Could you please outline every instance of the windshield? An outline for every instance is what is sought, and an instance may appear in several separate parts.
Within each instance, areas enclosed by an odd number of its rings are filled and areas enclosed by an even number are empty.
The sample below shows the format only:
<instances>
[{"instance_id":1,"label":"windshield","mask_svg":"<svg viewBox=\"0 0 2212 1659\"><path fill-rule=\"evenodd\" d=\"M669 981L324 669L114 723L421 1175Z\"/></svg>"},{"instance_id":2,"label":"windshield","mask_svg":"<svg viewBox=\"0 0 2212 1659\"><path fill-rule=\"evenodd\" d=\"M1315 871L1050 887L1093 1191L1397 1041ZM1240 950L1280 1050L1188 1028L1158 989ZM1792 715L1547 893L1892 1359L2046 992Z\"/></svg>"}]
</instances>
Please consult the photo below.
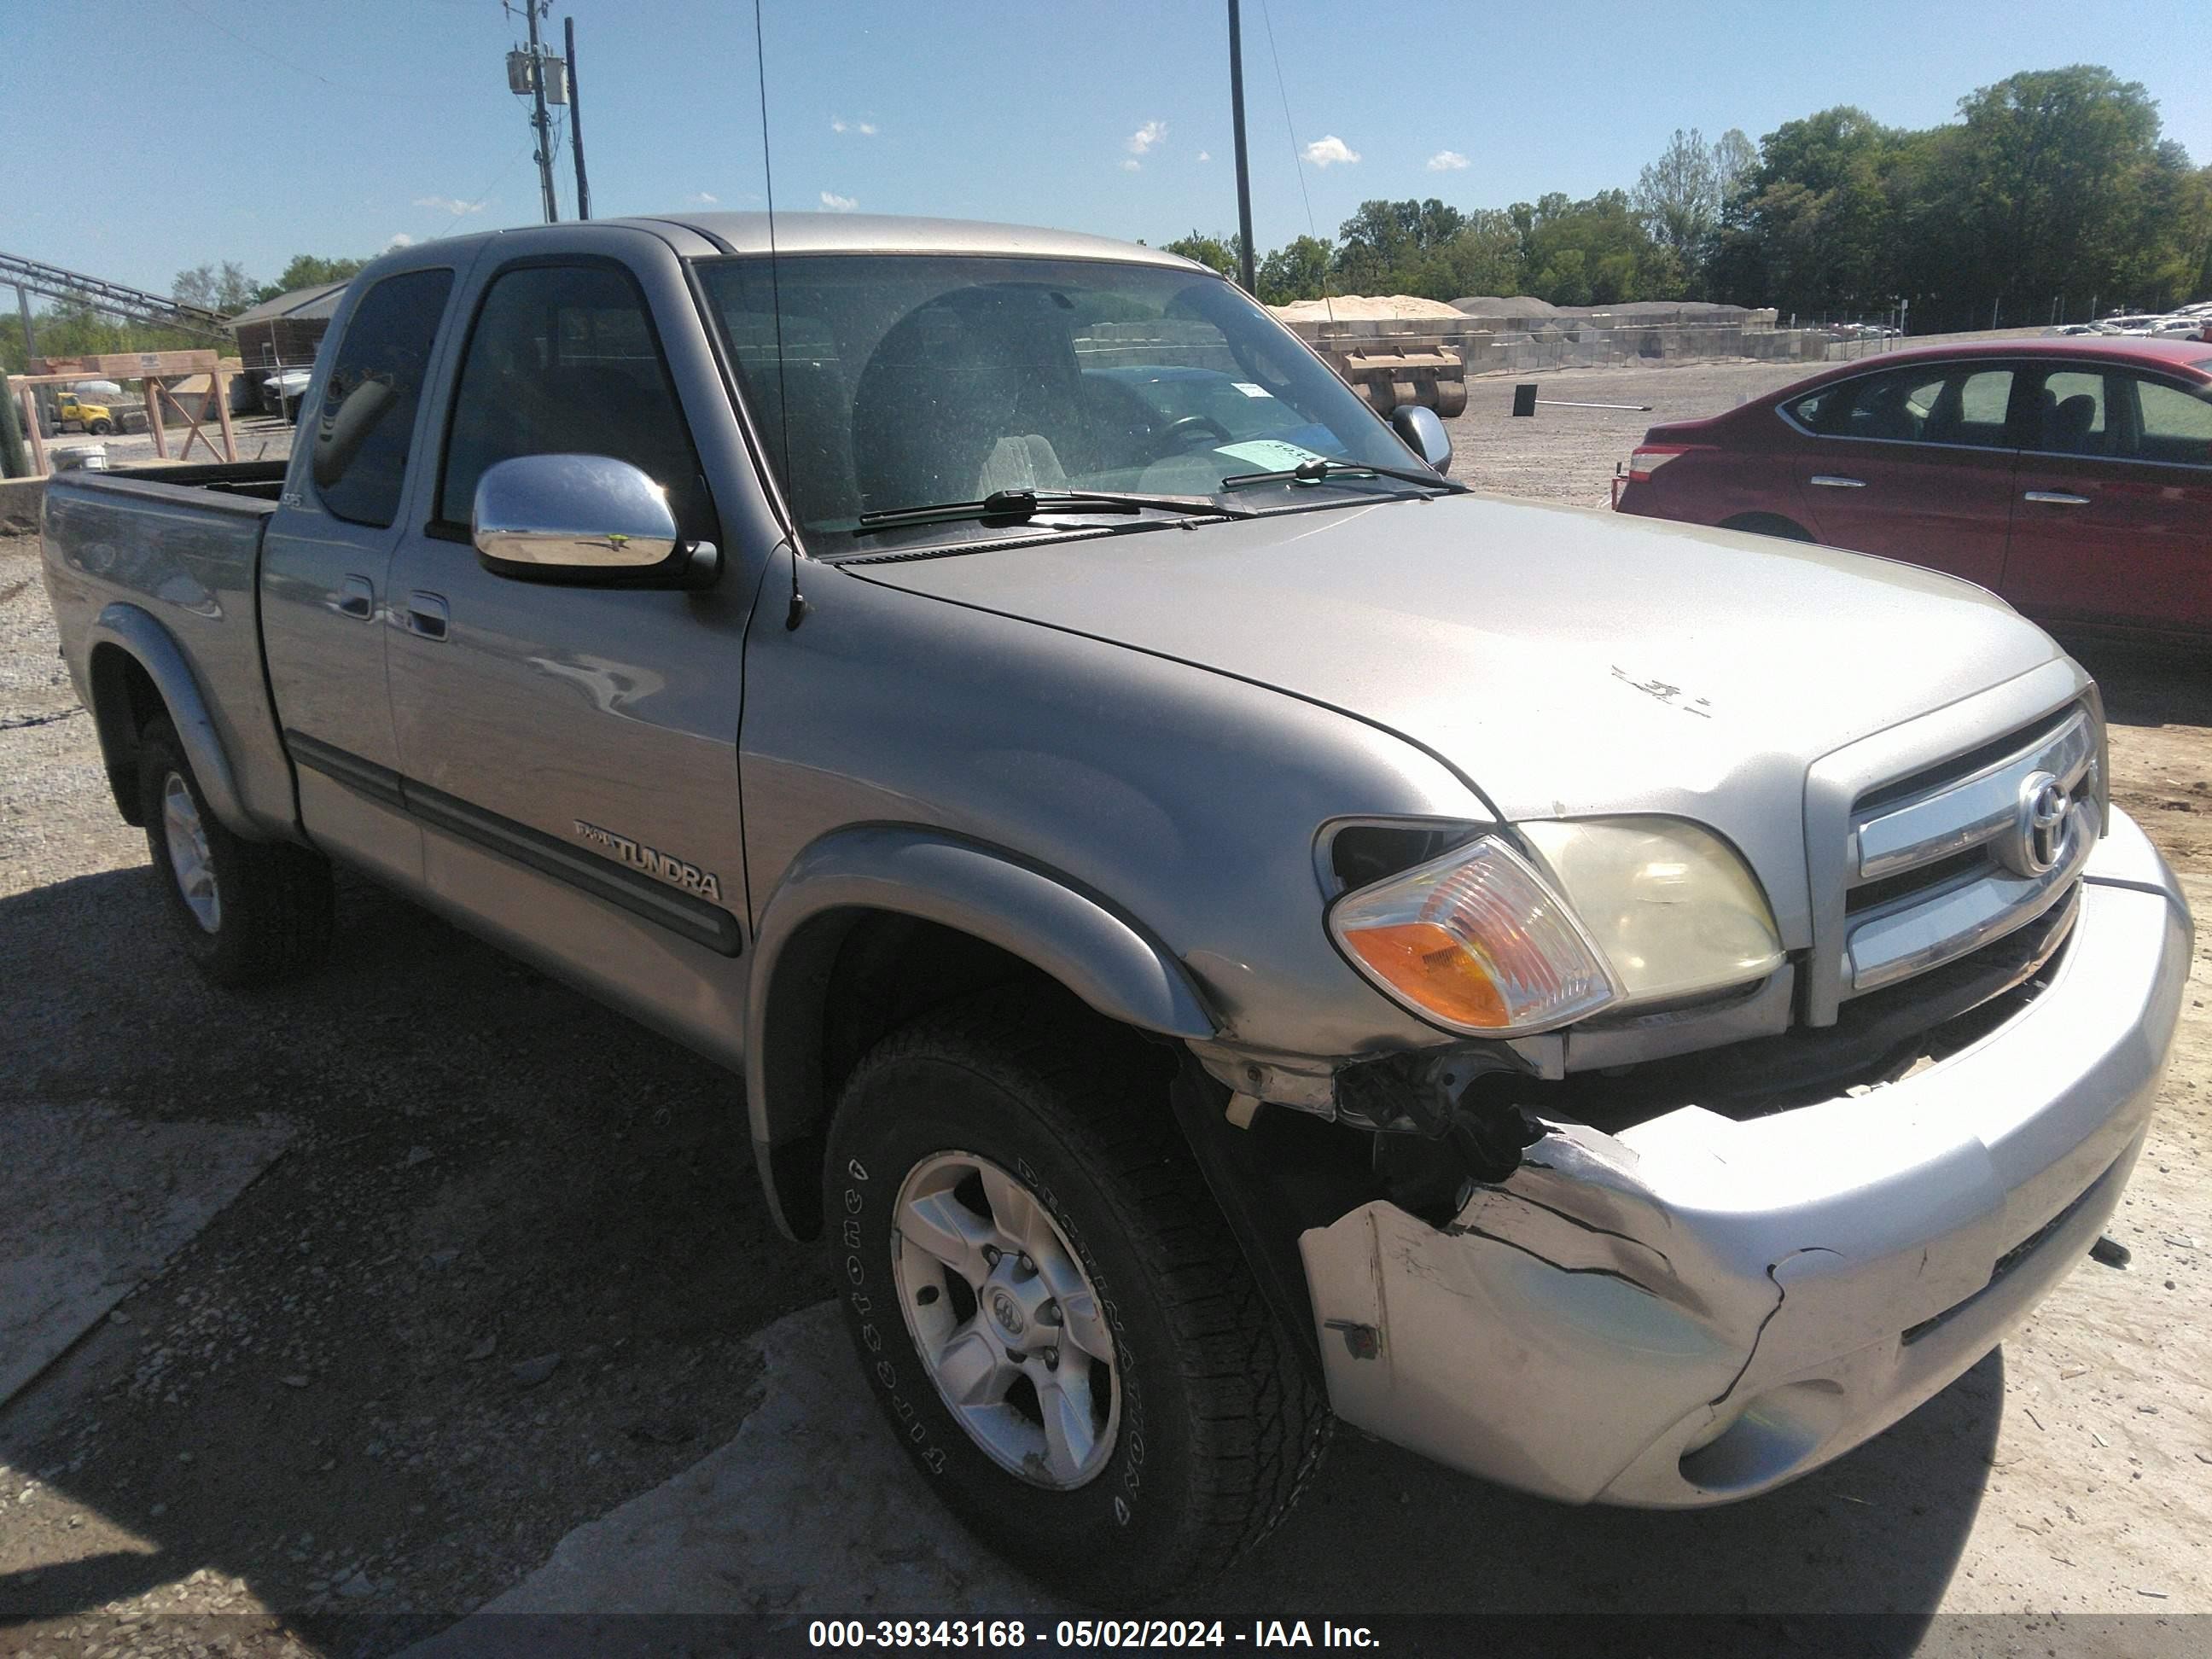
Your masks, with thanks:
<instances>
[{"instance_id":1,"label":"windshield","mask_svg":"<svg viewBox=\"0 0 2212 1659\"><path fill-rule=\"evenodd\" d=\"M1206 273L1150 264L998 257L836 254L784 257L773 283L768 260L755 257L704 263L701 270L760 432L803 530L822 535L854 531L863 515L982 498L1001 490L1095 490L1220 498L1224 477L1290 468L1318 458L1406 468L1413 458L1359 398L1238 289ZM778 361L775 295L781 289L782 357Z\"/></svg>"}]
</instances>

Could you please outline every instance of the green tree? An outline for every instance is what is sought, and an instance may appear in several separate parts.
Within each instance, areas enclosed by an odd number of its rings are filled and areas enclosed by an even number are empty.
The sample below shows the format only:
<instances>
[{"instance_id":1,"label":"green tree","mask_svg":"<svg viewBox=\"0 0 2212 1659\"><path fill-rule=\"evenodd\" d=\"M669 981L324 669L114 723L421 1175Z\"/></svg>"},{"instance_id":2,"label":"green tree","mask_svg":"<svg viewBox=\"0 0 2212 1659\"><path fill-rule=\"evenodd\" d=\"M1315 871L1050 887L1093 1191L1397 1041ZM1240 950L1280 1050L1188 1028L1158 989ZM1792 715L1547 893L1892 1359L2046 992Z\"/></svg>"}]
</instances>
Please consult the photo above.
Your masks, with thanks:
<instances>
[{"instance_id":1,"label":"green tree","mask_svg":"<svg viewBox=\"0 0 2212 1659\"><path fill-rule=\"evenodd\" d=\"M1238 276L1240 237L1234 234L1225 237L1208 236L1194 229L1188 234L1164 245L1164 251L1205 265L1231 279Z\"/></svg>"},{"instance_id":2,"label":"green tree","mask_svg":"<svg viewBox=\"0 0 2212 1659\"><path fill-rule=\"evenodd\" d=\"M171 285L170 295L179 301L232 315L257 303L260 289L238 263L225 261L218 267L208 263L177 273Z\"/></svg>"},{"instance_id":3,"label":"green tree","mask_svg":"<svg viewBox=\"0 0 2212 1659\"><path fill-rule=\"evenodd\" d=\"M1321 297L1326 290L1333 248L1329 241L1303 234L1283 247L1269 252L1255 269L1260 299L1266 304L1279 305Z\"/></svg>"},{"instance_id":4,"label":"green tree","mask_svg":"<svg viewBox=\"0 0 2212 1659\"><path fill-rule=\"evenodd\" d=\"M1658 159L1643 168L1630 200L1651 237L1673 248L1685 261L1697 258L1720 220L1723 185L1715 148L1705 144L1698 130L1677 130Z\"/></svg>"},{"instance_id":5,"label":"green tree","mask_svg":"<svg viewBox=\"0 0 2212 1659\"><path fill-rule=\"evenodd\" d=\"M1724 297L1799 313L1882 308L1899 290L1903 224L1893 198L1893 184L1907 161L1913 137L1883 126L1856 106L1838 106L1784 125L1761 140L1759 162L1743 182L1741 204L1711 258L1711 286Z\"/></svg>"},{"instance_id":6,"label":"green tree","mask_svg":"<svg viewBox=\"0 0 2212 1659\"><path fill-rule=\"evenodd\" d=\"M1623 191L1612 190L1577 203L1555 191L1533 204L1516 204L1508 215L1519 236L1523 286L1528 293L1560 305L1610 305L1626 301L1681 298L1686 288L1686 266L1675 251L1654 240Z\"/></svg>"},{"instance_id":7,"label":"green tree","mask_svg":"<svg viewBox=\"0 0 2212 1659\"><path fill-rule=\"evenodd\" d=\"M349 280L370 261L365 258L330 258L303 254L295 256L271 283L263 285L256 293L255 302L264 302L295 290Z\"/></svg>"}]
</instances>

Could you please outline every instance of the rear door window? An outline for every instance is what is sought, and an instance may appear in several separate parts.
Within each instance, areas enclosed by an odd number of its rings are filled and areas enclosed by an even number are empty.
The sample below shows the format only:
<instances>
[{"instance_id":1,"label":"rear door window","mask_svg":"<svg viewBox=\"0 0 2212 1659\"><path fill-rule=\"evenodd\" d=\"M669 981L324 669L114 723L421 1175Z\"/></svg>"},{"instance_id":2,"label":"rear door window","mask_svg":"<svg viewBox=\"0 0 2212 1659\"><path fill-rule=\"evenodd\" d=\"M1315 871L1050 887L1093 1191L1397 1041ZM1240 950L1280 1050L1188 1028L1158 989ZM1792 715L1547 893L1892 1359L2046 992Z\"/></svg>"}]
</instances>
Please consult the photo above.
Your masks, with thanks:
<instances>
[{"instance_id":1,"label":"rear door window","mask_svg":"<svg viewBox=\"0 0 2212 1659\"><path fill-rule=\"evenodd\" d=\"M643 295L625 273L610 265L524 266L498 276L485 295L470 336L454 398L437 514L444 527L469 526L477 484L487 469L506 459L536 454L569 453L610 457L636 466L665 489L679 525L689 539L718 539L699 463Z\"/></svg>"},{"instance_id":2,"label":"rear door window","mask_svg":"<svg viewBox=\"0 0 2212 1659\"><path fill-rule=\"evenodd\" d=\"M2203 467L2212 466L2212 394L2203 389L2193 392L2161 382L2137 379L2133 383L2137 399L2138 420L2137 454L2140 459Z\"/></svg>"},{"instance_id":3,"label":"rear door window","mask_svg":"<svg viewBox=\"0 0 2212 1659\"><path fill-rule=\"evenodd\" d=\"M350 522L379 527L390 526L398 513L420 395L433 343L454 277L451 269L410 271L379 281L361 298L351 316L328 378L313 439L309 468L316 492L326 511Z\"/></svg>"}]
</instances>

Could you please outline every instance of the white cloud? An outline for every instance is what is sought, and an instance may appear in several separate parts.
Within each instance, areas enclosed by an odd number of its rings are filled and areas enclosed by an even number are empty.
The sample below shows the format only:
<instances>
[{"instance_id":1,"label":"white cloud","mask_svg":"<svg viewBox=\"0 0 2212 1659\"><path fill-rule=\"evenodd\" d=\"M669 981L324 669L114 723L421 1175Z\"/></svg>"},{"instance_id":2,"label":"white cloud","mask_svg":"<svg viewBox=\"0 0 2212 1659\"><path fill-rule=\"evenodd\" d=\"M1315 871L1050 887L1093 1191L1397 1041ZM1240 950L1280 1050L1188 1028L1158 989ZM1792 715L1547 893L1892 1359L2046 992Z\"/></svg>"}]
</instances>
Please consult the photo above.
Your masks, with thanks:
<instances>
[{"instance_id":1,"label":"white cloud","mask_svg":"<svg viewBox=\"0 0 2212 1659\"><path fill-rule=\"evenodd\" d=\"M720 199L712 193L702 191L695 193L685 198L690 204L706 206L717 204Z\"/></svg>"},{"instance_id":2,"label":"white cloud","mask_svg":"<svg viewBox=\"0 0 2212 1659\"><path fill-rule=\"evenodd\" d=\"M1201 150L1197 155L1196 160L1200 162L1209 162L1212 158L1209 151Z\"/></svg>"},{"instance_id":3,"label":"white cloud","mask_svg":"<svg viewBox=\"0 0 2212 1659\"><path fill-rule=\"evenodd\" d=\"M1134 173L1141 169L1141 163L1134 158L1126 158L1118 164L1121 171Z\"/></svg>"},{"instance_id":4,"label":"white cloud","mask_svg":"<svg viewBox=\"0 0 2212 1659\"><path fill-rule=\"evenodd\" d=\"M1304 147L1302 154L1305 161L1320 169L1334 164L1356 164L1362 157L1335 135L1328 135Z\"/></svg>"},{"instance_id":5,"label":"white cloud","mask_svg":"<svg viewBox=\"0 0 2212 1659\"><path fill-rule=\"evenodd\" d=\"M385 246L384 251L388 252L416 245L416 239L407 233L401 232L394 234Z\"/></svg>"},{"instance_id":6,"label":"white cloud","mask_svg":"<svg viewBox=\"0 0 2212 1659\"><path fill-rule=\"evenodd\" d=\"M824 191L820 193L820 204L825 210L836 212L850 212L859 206L856 199Z\"/></svg>"},{"instance_id":7,"label":"white cloud","mask_svg":"<svg viewBox=\"0 0 2212 1659\"><path fill-rule=\"evenodd\" d=\"M1427 170L1437 172L1466 169L1471 165L1469 158L1462 153L1449 149L1444 149L1430 157L1425 164Z\"/></svg>"},{"instance_id":8,"label":"white cloud","mask_svg":"<svg viewBox=\"0 0 2212 1659\"><path fill-rule=\"evenodd\" d=\"M1152 119L1146 122L1125 141L1125 146L1133 156L1142 156L1163 142L1167 133L1167 123Z\"/></svg>"},{"instance_id":9,"label":"white cloud","mask_svg":"<svg viewBox=\"0 0 2212 1659\"><path fill-rule=\"evenodd\" d=\"M456 198L433 195L414 199L413 205L447 212L457 217L483 212L487 205L487 201L465 202Z\"/></svg>"},{"instance_id":10,"label":"white cloud","mask_svg":"<svg viewBox=\"0 0 2212 1659\"><path fill-rule=\"evenodd\" d=\"M865 121L848 121L840 116L833 116L830 125L832 131L840 134L851 133L864 137L874 137L879 130L874 123Z\"/></svg>"}]
</instances>

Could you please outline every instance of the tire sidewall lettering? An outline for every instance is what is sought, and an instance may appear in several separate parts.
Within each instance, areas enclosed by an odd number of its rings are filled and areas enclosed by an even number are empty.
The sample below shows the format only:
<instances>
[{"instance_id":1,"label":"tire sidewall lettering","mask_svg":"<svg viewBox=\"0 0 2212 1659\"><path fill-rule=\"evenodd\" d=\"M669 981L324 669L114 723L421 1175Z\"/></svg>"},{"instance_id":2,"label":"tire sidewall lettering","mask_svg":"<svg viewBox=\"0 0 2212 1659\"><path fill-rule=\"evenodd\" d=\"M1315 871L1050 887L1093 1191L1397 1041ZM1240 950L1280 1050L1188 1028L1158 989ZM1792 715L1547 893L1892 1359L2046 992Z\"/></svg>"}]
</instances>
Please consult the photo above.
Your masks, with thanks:
<instances>
[{"instance_id":1,"label":"tire sidewall lettering","mask_svg":"<svg viewBox=\"0 0 2212 1659\"><path fill-rule=\"evenodd\" d=\"M866 1256L872 1233L888 1244L895 1229L874 1221L868 1210L876 1188L860 1159L853 1158L844 1167L848 1182L840 1189L837 1243L848 1305L872 1380L894 1415L898 1434L928 1474L942 1475L952 1453L932 1434L932 1421L915 1407L924 1396L960 1435L927 1374L908 1383L901 1363L913 1346L902 1316L890 1333L875 1318ZM1115 1382L1121 1391L1120 1442L1107 1471L1067 1498L1103 1500L1103 1521L1120 1530L1136 1525L1147 1451L1142 1397L1133 1382L1136 1353L1119 1302L1089 1243L1056 1192L1028 1158L1018 1154L1009 1160L1013 1173L1048 1211L1089 1277L1115 1346ZM957 1449L984 1462L988 1457L963 1437Z\"/></svg>"}]
</instances>

